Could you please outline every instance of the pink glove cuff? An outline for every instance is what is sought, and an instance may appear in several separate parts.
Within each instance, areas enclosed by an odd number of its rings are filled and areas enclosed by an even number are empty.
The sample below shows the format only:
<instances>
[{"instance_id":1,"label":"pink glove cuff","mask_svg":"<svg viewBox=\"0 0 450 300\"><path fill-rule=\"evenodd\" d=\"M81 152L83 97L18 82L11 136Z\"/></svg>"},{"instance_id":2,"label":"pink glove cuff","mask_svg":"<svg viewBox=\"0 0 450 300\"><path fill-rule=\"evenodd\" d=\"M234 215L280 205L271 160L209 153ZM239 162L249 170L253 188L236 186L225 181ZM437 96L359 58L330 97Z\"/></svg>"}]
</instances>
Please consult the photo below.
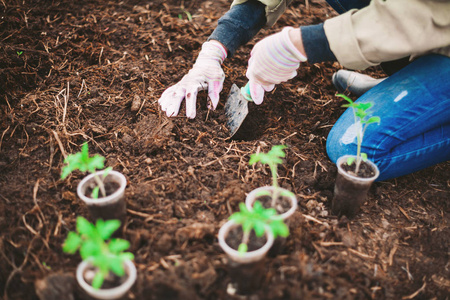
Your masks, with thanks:
<instances>
[{"instance_id":1,"label":"pink glove cuff","mask_svg":"<svg viewBox=\"0 0 450 300\"><path fill-rule=\"evenodd\" d=\"M211 59L216 59L221 65L227 56L227 52L226 49L220 42L213 40L212 40L204 43L203 43L201 52L199 54L197 61L206 58L210 60Z\"/></svg>"}]
</instances>

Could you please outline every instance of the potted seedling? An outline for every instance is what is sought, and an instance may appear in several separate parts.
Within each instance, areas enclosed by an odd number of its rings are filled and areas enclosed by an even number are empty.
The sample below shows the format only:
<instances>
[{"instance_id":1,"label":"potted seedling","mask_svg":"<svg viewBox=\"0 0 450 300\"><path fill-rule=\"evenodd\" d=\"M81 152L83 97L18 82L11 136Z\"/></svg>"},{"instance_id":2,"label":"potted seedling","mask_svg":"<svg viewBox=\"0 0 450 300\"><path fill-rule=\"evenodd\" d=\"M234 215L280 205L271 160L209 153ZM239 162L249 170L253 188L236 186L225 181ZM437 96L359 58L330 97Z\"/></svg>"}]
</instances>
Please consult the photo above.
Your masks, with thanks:
<instances>
[{"instance_id":1,"label":"potted seedling","mask_svg":"<svg viewBox=\"0 0 450 300\"><path fill-rule=\"evenodd\" d=\"M76 232L69 232L63 246L64 253L75 254L78 250L83 261L78 265L76 272L76 279L81 288L89 295L97 299L117 299L125 295L135 282L137 275L136 268L132 261L135 257L131 252L123 252L128 249L130 245L128 241L121 239L112 239L111 236L121 225L119 220L106 220L98 219L95 225L91 223L82 217L78 217L76 221Z\"/></svg>"},{"instance_id":2,"label":"potted seedling","mask_svg":"<svg viewBox=\"0 0 450 300\"><path fill-rule=\"evenodd\" d=\"M282 219L286 220L294 213L297 208L297 200L295 194L290 191L279 186L278 181L277 168L279 164L283 163L282 157L283 159L285 155L284 149L288 147L284 145L274 145L268 153L258 153L252 154L249 161L249 165L253 165L259 162L269 165L272 177L272 186L265 186L255 189L248 194L245 202L248 208L251 209L257 200L263 203L264 207L270 207L275 208L277 212L281 217Z\"/></svg>"},{"instance_id":3,"label":"potted seedling","mask_svg":"<svg viewBox=\"0 0 450 300\"><path fill-rule=\"evenodd\" d=\"M346 155L339 158L336 163L338 171L334 191L334 196L332 200L332 213L339 216L344 215L348 217L354 217L359 210L361 205L365 202L369 188L379 175L379 169L373 162L368 159L367 154L362 152L361 149L364 135L368 125L380 122L380 117L376 116L369 116L368 110L374 105L370 102L366 103L355 103L348 96L341 94L336 95L346 100L349 104L344 104L343 107L352 108L354 116L354 126L358 128L356 136L357 138L357 151L356 155Z\"/></svg>"},{"instance_id":4,"label":"potted seedling","mask_svg":"<svg viewBox=\"0 0 450 300\"><path fill-rule=\"evenodd\" d=\"M220 229L218 235L219 244L229 258L228 265L230 276L233 280L231 284L238 294L249 294L259 288L263 278L264 270L263 260L272 246L274 239L278 236L288 237L289 230L282 218L279 218L275 208L270 208L266 209L259 201L256 201L252 210L249 210L244 203L239 203L240 211L233 214L229 217L229 221L224 224Z\"/></svg>"},{"instance_id":5,"label":"potted seedling","mask_svg":"<svg viewBox=\"0 0 450 300\"><path fill-rule=\"evenodd\" d=\"M77 190L78 197L86 203L91 217L95 220L100 218L105 220L110 219L119 219L123 223L125 222L126 214L125 189L127 182L125 176L117 171L113 171L111 167L104 169L104 164L105 158L97 154L89 157L88 143L84 143L80 152L68 155L64 161L65 165L62 169L61 179L64 179L76 169L84 173L86 172L91 173L84 177L78 185Z\"/></svg>"}]
</instances>

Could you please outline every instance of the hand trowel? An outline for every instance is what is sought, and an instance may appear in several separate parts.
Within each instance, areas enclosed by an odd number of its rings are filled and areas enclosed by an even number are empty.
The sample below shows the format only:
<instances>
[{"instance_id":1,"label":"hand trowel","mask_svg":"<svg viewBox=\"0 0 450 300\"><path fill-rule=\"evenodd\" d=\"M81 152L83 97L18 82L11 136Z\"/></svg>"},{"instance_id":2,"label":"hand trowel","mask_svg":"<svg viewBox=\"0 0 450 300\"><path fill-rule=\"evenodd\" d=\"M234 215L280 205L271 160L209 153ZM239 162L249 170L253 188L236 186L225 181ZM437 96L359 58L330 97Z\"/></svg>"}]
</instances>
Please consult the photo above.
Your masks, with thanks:
<instances>
[{"instance_id":1,"label":"hand trowel","mask_svg":"<svg viewBox=\"0 0 450 300\"><path fill-rule=\"evenodd\" d=\"M250 87L248 82L245 86L240 89L236 84L233 84L224 107L225 113L227 120L227 126L230 131L230 137L234 136L244 121L248 113L248 102L253 102L250 92Z\"/></svg>"}]
</instances>

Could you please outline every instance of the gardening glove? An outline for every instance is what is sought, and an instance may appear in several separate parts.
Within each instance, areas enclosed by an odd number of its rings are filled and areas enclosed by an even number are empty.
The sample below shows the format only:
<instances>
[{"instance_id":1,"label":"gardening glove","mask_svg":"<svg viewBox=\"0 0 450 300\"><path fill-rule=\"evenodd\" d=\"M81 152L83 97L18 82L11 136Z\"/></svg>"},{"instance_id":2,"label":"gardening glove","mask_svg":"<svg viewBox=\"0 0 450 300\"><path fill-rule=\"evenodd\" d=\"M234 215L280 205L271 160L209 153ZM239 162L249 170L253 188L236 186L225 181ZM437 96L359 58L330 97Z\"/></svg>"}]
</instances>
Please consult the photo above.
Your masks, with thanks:
<instances>
[{"instance_id":1,"label":"gardening glove","mask_svg":"<svg viewBox=\"0 0 450 300\"><path fill-rule=\"evenodd\" d=\"M208 108L214 110L219 102L219 93L222 91L225 75L221 67L221 65L227 55L226 49L218 42L213 40L204 43L196 61L192 69L183 77L181 81L165 90L158 101L163 111L165 111L168 117L177 116L183 99L186 99L186 117L193 119L196 115L196 103L197 95L199 91L208 89L208 96L210 100L208 103Z\"/></svg>"},{"instance_id":2,"label":"gardening glove","mask_svg":"<svg viewBox=\"0 0 450 300\"><path fill-rule=\"evenodd\" d=\"M264 92L268 92L273 90L276 84L286 81L298 75L296 70L300 67L300 62L305 62L307 59L293 44L289 36L289 31L293 29L292 27L286 27L280 32L269 36L258 42L252 49L247 71L246 75L249 80L250 91L252 99L257 104L263 103Z\"/></svg>"}]
</instances>

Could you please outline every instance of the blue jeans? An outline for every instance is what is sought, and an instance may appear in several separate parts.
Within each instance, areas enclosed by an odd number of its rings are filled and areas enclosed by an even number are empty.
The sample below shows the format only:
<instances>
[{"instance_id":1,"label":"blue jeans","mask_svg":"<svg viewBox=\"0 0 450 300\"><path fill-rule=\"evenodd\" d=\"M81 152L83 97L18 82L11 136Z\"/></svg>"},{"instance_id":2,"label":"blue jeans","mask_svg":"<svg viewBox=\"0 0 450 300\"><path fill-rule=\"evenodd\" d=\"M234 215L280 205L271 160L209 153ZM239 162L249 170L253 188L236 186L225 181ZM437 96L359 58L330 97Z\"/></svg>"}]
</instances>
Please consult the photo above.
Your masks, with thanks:
<instances>
[{"instance_id":1,"label":"blue jeans","mask_svg":"<svg viewBox=\"0 0 450 300\"><path fill-rule=\"evenodd\" d=\"M377 181L393 178L411 173L450 159L450 57L438 55L426 55L415 60L407 66L386 79L360 97L357 102L372 102L373 106L369 111L370 115L381 117L381 124L370 124L365 133L362 145L362 150L380 168L380 175ZM327 152L330 159L335 163L340 156L347 154L356 154L356 137L354 133L354 119L352 110L348 108L338 120L330 132L327 141Z\"/></svg>"}]
</instances>

